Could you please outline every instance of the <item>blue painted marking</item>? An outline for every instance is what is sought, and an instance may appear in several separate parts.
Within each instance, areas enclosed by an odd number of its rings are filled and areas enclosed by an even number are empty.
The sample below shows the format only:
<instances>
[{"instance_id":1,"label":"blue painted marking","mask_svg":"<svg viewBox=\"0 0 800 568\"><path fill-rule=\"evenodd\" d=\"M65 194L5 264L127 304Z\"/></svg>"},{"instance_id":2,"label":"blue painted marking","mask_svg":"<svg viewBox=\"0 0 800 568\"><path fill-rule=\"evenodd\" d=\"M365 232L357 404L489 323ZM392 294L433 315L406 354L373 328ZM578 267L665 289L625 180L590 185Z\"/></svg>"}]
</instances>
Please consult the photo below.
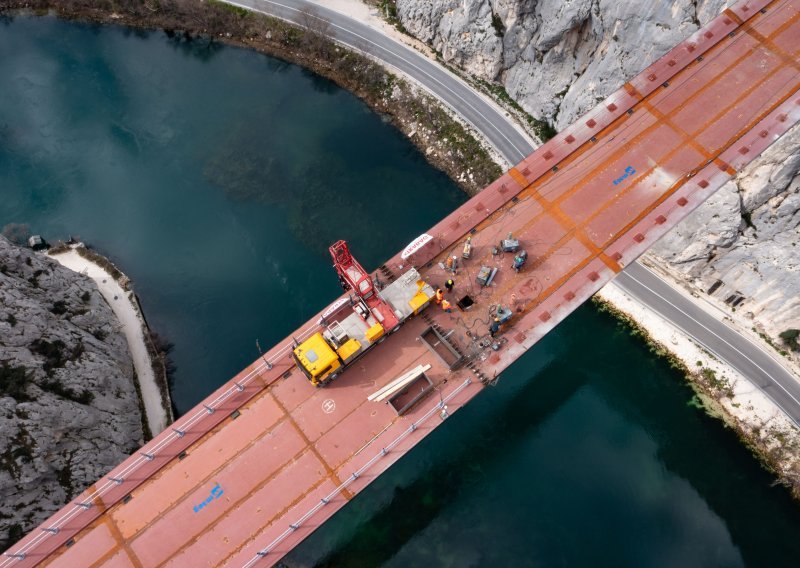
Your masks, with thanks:
<instances>
[{"instance_id":1,"label":"blue painted marking","mask_svg":"<svg viewBox=\"0 0 800 568\"><path fill-rule=\"evenodd\" d=\"M200 503L193 507L193 512L197 513L208 505L214 500L218 499L224 492L220 485L216 484L211 490L209 496Z\"/></svg>"},{"instance_id":2,"label":"blue painted marking","mask_svg":"<svg viewBox=\"0 0 800 568\"><path fill-rule=\"evenodd\" d=\"M637 172L634 168L630 166L626 167L623 175L613 181L613 185L616 186L623 182L627 178L632 176Z\"/></svg>"}]
</instances>

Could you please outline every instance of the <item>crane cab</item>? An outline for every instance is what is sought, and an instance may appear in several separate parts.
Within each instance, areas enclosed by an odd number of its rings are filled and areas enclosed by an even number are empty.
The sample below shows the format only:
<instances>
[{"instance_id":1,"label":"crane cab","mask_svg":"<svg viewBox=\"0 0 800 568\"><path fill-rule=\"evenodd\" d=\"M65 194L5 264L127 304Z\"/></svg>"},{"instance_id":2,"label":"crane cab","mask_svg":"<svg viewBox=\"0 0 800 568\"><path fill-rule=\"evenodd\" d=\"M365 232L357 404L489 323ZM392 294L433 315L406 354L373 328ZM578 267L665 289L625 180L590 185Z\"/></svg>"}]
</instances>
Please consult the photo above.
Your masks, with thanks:
<instances>
[{"instance_id":1,"label":"crane cab","mask_svg":"<svg viewBox=\"0 0 800 568\"><path fill-rule=\"evenodd\" d=\"M342 365L338 355L323 337L321 333L316 333L293 350L293 356L298 366L314 386L318 386L326 382L333 377Z\"/></svg>"}]
</instances>

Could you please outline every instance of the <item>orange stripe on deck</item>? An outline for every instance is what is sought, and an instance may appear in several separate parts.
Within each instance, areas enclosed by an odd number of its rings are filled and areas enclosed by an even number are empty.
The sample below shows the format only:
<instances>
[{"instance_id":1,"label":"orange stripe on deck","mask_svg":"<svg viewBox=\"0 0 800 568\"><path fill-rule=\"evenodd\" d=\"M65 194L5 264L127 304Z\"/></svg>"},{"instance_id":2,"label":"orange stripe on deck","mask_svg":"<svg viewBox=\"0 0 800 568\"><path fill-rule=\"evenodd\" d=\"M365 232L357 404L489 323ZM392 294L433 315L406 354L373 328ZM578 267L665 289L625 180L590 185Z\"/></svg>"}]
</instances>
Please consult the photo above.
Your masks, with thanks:
<instances>
[{"instance_id":1,"label":"orange stripe on deck","mask_svg":"<svg viewBox=\"0 0 800 568\"><path fill-rule=\"evenodd\" d=\"M725 15L735 22L740 26L745 22L729 8L728 8L723 11L724 16Z\"/></svg>"},{"instance_id":2,"label":"orange stripe on deck","mask_svg":"<svg viewBox=\"0 0 800 568\"><path fill-rule=\"evenodd\" d=\"M793 16L784 22L767 37L755 30L753 26L748 26L744 28L744 33L749 35L778 56L787 64L793 66L800 70L800 62L794 57L783 50L774 43L773 38L776 38L794 24L800 17L800 12L796 12Z\"/></svg>"},{"instance_id":3,"label":"orange stripe on deck","mask_svg":"<svg viewBox=\"0 0 800 568\"><path fill-rule=\"evenodd\" d=\"M131 564L136 568L144 568L144 565L132 549L129 542L123 536L116 523L110 515L104 515L101 519L108 529L116 542L117 546L109 552L94 565L101 566L121 550L125 553Z\"/></svg>"},{"instance_id":4,"label":"orange stripe on deck","mask_svg":"<svg viewBox=\"0 0 800 568\"><path fill-rule=\"evenodd\" d=\"M623 86L624 89L630 96L635 97L641 99L643 98L641 94L639 92L630 82L626 82Z\"/></svg>"},{"instance_id":5,"label":"orange stripe on deck","mask_svg":"<svg viewBox=\"0 0 800 568\"><path fill-rule=\"evenodd\" d=\"M684 139L685 144L695 150L707 159L712 159L712 155L709 150L700 144L691 136L685 131L674 123L670 116L665 114L654 106L648 101L644 100L640 104L661 123L669 127ZM672 114L675 114L675 111L684 109L683 104L676 107ZM705 124L704 128L708 127ZM737 103L741 101L737 100Z\"/></svg>"},{"instance_id":6,"label":"orange stripe on deck","mask_svg":"<svg viewBox=\"0 0 800 568\"><path fill-rule=\"evenodd\" d=\"M282 409L286 416L288 421L306 444L310 452L316 457L326 470L327 475L336 486L342 486L342 481L325 459L319 452L313 442L307 436L300 426L296 422L293 417L277 397L270 391L268 391L269 396L272 397L276 404ZM353 493L346 488L342 488L341 495L348 501L354 497Z\"/></svg>"},{"instance_id":7,"label":"orange stripe on deck","mask_svg":"<svg viewBox=\"0 0 800 568\"><path fill-rule=\"evenodd\" d=\"M525 176L514 167L508 170L508 174L523 188L526 188L530 183Z\"/></svg>"},{"instance_id":8,"label":"orange stripe on deck","mask_svg":"<svg viewBox=\"0 0 800 568\"><path fill-rule=\"evenodd\" d=\"M551 204L547 211L566 229L568 235L572 235L596 256L600 258L610 269L617 273L622 272L622 267L591 240L582 227L565 213L556 205Z\"/></svg>"},{"instance_id":9,"label":"orange stripe on deck","mask_svg":"<svg viewBox=\"0 0 800 568\"><path fill-rule=\"evenodd\" d=\"M723 160L719 158L714 158L713 163L717 165L720 170L725 172L733 176L738 172L733 167ZM730 144L727 146L730 147Z\"/></svg>"}]
</instances>

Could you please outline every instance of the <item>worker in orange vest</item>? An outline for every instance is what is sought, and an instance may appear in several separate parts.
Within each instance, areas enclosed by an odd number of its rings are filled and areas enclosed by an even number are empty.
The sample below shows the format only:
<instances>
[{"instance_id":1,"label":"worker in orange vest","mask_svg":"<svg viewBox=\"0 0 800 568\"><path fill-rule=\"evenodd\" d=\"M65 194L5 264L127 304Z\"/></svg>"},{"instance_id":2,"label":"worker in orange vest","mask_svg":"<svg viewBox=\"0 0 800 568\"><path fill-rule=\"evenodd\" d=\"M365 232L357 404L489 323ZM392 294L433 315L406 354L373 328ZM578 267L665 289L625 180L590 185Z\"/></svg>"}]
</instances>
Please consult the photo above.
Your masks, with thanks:
<instances>
[{"instance_id":1,"label":"worker in orange vest","mask_svg":"<svg viewBox=\"0 0 800 568\"><path fill-rule=\"evenodd\" d=\"M452 305L451 304L447 299L443 299L441 303L442 308L444 312L451 313L452 309Z\"/></svg>"},{"instance_id":2,"label":"worker in orange vest","mask_svg":"<svg viewBox=\"0 0 800 568\"><path fill-rule=\"evenodd\" d=\"M444 295L442 290L440 289L442 288L437 288L434 299L436 304L438 305L442 303Z\"/></svg>"}]
</instances>

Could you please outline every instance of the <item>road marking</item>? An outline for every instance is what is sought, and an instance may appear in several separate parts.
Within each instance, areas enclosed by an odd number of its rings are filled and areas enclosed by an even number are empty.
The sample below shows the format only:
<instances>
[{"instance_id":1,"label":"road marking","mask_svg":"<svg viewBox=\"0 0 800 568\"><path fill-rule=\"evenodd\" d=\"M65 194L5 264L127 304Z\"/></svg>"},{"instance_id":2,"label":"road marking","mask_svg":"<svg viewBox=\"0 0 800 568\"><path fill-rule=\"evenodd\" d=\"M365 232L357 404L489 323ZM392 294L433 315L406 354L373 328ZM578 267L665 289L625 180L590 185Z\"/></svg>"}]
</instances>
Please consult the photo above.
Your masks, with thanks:
<instances>
[{"instance_id":1,"label":"road marking","mask_svg":"<svg viewBox=\"0 0 800 568\"><path fill-rule=\"evenodd\" d=\"M794 396L777 380L757 363L744 353L725 339L697 320L654 290L639 280L634 276L626 272L626 276L668 304L730 347L757 368L776 385L782 389L794 402L800 406L800 401ZM715 355L726 362L731 366L736 367L736 365L728 360L700 339L695 337L676 322L663 314L652 306L648 306L692 338L696 340ZM796 426L800 427L800 423L779 403L766 391L764 386L757 385L763 394L764 394L778 406Z\"/></svg>"},{"instance_id":2,"label":"road marking","mask_svg":"<svg viewBox=\"0 0 800 568\"><path fill-rule=\"evenodd\" d=\"M332 399L326 399L322 404L322 410L327 414L328 414L332 413L335 409L335 401Z\"/></svg>"},{"instance_id":3,"label":"road marking","mask_svg":"<svg viewBox=\"0 0 800 568\"><path fill-rule=\"evenodd\" d=\"M530 152L525 153L516 146L496 125L464 98L444 83L406 58L355 32L339 25L330 20L312 14L307 15L326 23L331 26L339 29L396 57L440 85L461 101L483 119L505 139L512 148L521 155L514 161L519 162L528 156ZM223 0L225 3L249 10L260 12L273 17L284 19L251 6L231 0ZM258 0L299 13L304 13L299 9L271 0ZM360 48L340 39L334 39L339 43L357 51L364 51ZM452 109L477 130L482 130L455 109ZM323 6L314 4L313 9L328 9ZM384 60L385 64L390 65L405 74L402 70ZM396 43L398 47L409 50L404 44ZM350 19L346 15L333 11L342 17ZM461 83L459 78L451 76L454 81ZM302 26L297 22L290 20L293 24ZM426 63L431 64L428 60L424 59ZM356 19L352 21L361 24Z\"/></svg>"},{"instance_id":4,"label":"road marking","mask_svg":"<svg viewBox=\"0 0 800 568\"><path fill-rule=\"evenodd\" d=\"M522 155L522 160L527 156L490 120L462 97L441 81L402 56L388 49L357 33L316 15L309 15L343 31L399 58L399 59L440 85L459 99L479 116L485 120L518 152ZM668 300L630 274L625 273L630 278L704 329L722 341L756 367L778 386L793 400L800 406L800 402L781 384L757 363L726 340L698 321ZM259 0L301 14L302 10L271 0ZM224 0L226 3L250 10L266 13L257 8L230 0ZM337 38L338 42L361 52L358 47L341 40ZM698 340L705 347L723 359L725 358L715 352L713 348ZM676 323L671 322L689 336L693 335ZM782 406L768 394L762 390L777 406ZM793 417L783 409L792 421L800 427ZM398 47L408 49L405 45L397 43ZM465 118L473 127L478 128ZM452 77L455 81L460 82L457 78ZM313 6L317 8L325 8L321 6ZM347 16L340 14L343 18ZM385 61L384 63L392 65Z\"/></svg>"}]
</instances>

